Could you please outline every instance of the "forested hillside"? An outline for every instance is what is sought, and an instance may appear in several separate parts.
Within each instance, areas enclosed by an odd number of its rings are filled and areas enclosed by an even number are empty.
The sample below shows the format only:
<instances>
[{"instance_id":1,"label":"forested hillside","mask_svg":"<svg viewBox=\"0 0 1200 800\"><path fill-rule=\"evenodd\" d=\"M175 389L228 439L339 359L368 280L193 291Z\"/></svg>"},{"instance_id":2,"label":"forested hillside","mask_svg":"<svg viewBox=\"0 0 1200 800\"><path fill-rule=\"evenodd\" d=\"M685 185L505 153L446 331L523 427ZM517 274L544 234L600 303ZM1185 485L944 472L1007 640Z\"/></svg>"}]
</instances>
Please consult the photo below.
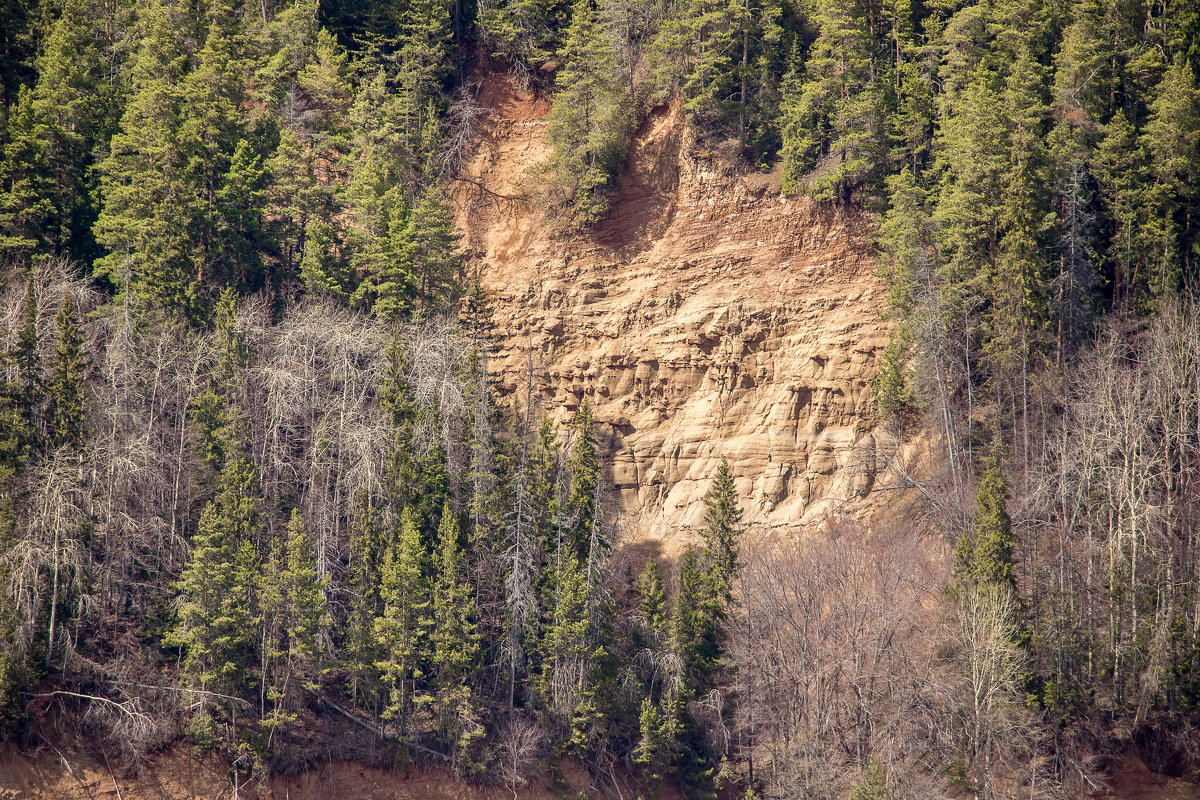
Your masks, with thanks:
<instances>
[{"instance_id":1,"label":"forested hillside","mask_svg":"<svg viewBox=\"0 0 1200 800\"><path fill-rule=\"evenodd\" d=\"M857 2L853 0L326 0L12 0L0 7L0 352L0 723L14 748L78 741L131 775L170 748L220 755L237 792L333 759L377 765L436 764L462 779L520 789L540 779L566 792L563 763L583 764L594 796L882 798L1086 797L1130 752L1176 778L1200 776L1200 235L1200 6L1187 0L1025 0ZM590 230L610 218L639 125L665 108L681 115L688 151L822 204L874 214L876 263L888 290L890 340L877 364L873 415L891 434L877 456L897 474L895 513L830 523L797 542L748 527L729 464L713 471L703 524L671 561L619 540L596 423L585 400L562 425L530 385L499 403L487 369L495 340L489 298L460 243L449 201L489 115L477 97L485 77L501 74L549 102L550 163L523 176L524 202L541 204L561 230ZM899 458L904 441L922 441L920 464Z\"/></svg>"}]
</instances>

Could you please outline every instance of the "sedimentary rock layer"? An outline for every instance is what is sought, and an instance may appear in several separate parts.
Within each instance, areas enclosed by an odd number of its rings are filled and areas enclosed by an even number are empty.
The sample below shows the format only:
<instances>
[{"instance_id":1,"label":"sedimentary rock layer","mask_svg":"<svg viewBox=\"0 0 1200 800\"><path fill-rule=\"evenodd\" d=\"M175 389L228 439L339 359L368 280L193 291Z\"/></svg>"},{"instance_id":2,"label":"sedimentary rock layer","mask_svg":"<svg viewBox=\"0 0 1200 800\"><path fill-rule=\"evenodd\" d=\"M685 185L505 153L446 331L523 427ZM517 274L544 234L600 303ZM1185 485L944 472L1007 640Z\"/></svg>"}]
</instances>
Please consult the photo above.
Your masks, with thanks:
<instances>
[{"instance_id":1,"label":"sedimentary rock layer","mask_svg":"<svg viewBox=\"0 0 1200 800\"><path fill-rule=\"evenodd\" d=\"M610 501L631 533L660 540L672 551L703 518L702 500L720 458L730 460L750 521L767 526L808 526L837 511L853 511L872 487L877 470L870 384L876 356L886 341L882 291L866 241L871 221L859 212L781 197L769 177L737 170L729 161L693 142L678 110L667 105L653 113L638 132L608 218L587 229L571 229L544 199L549 148L545 105L499 77L485 85L480 101L491 111L461 179L454 181L454 197L465 246L491 298L498 347L490 366L503 397L531 397L547 414L564 419L587 397L593 405L609 471Z\"/></svg>"}]
</instances>

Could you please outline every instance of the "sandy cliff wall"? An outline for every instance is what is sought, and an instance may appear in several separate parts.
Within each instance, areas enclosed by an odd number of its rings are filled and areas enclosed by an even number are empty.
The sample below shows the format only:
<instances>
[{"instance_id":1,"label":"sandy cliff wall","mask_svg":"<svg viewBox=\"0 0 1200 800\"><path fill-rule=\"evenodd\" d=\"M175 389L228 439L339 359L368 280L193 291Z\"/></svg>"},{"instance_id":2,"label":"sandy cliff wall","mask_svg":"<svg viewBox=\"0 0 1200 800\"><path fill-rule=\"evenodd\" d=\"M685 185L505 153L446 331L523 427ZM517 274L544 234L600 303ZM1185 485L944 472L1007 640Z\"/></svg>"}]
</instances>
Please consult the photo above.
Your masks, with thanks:
<instances>
[{"instance_id":1,"label":"sandy cliff wall","mask_svg":"<svg viewBox=\"0 0 1200 800\"><path fill-rule=\"evenodd\" d=\"M854 212L781 197L765 176L738 174L725 159L696 152L677 109L661 108L639 130L610 217L589 231L571 231L538 200L537 176L549 158L545 104L519 91L503 78L492 78L480 95L490 114L463 178L454 183L454 199L465 245L492 299L500 349L490 364L504 394L523 397L531 374L535 400L554 417L566 418L586 396L595 407L622 521L635 534L663 540L670 551L703 516L702 499L720 457L730 459L750 520L771 526L810 525L836 509L853 511L873 485L877 468L869 383L888 330L880 315L885 300L865 241L870 221Z\"/></svg>"}]
</instances>

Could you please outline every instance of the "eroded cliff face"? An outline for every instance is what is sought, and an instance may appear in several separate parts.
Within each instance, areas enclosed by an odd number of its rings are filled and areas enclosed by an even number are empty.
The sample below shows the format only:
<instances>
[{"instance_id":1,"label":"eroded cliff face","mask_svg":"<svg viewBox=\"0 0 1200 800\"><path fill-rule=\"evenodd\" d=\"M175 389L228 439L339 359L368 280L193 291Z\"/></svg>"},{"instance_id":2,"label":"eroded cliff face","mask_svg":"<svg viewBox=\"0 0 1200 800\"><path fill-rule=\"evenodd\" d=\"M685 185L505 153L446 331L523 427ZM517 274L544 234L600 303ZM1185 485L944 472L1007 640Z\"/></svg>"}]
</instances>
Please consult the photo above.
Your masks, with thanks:
<instances>
[{"instance_id":1,"label":"eroded cliff face","mask_svg":"<svg viewBox=\"0 0 1200 800\"><path fill-rule=\"evenodd\" d=\"M659 108L639 129L609 218L589 230L571 230L541 202L537 184L552 151L547 140L547 107L501 77L488 79L479 99L491 112L453 195L465 245L491 299L499 348L490 365L503 396L532 399L551 415L566 419L586 397L595 409L620 521L631 535L658 539L672 552L702 520L704 495L721 457L730 460L749 521L771 527L806 527L837 511L861 509L876 477L877 424L873 418L870 387L876 356L887 340L887 324L880 318L885 299L865 240L870 221L856 212L781 197L767 176L739 174L725 158L697 152L677 108Z\"/></svg>"}]
</instances>

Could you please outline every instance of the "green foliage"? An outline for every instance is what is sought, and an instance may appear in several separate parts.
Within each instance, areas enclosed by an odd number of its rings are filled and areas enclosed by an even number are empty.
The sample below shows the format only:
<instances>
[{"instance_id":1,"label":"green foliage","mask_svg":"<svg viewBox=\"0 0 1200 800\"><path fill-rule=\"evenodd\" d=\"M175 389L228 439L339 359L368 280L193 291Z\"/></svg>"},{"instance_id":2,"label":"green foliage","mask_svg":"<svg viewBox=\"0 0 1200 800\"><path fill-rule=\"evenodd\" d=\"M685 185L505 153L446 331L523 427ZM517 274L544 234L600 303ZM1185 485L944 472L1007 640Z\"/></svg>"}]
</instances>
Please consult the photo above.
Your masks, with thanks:
<instances>
[{"instance_id":1,"label":"green foliage","mask_svg":"<svg viewBox=\"0 0 1200 800\"><path fill-rule=\"evenodd\" d=\"M466 774L521 760L522 725L536 719L536 741L604 771L621 759L636 766L648 786L675 779L691 794L712 794L737 760L711 737L761 686L734 674L730 640L742 523L730 466L715 472L699 546L683 554L672 599L652 558L634 584L611 580L601 456L586 402L566 432L537 417L533 387L506 440L485 377L486 302L478 288L463 298L464 261L448 202L464 198L460 169L511 79L517 91L551 95L552 197L586 225L604 217L638 125L684 110L688 126L640 155L665 154L703 173L776 168L784 191L866 208L821 211L854 239L881 212L875 243L894 333L877 357L876 410L893 425L936 410L951 487L966 486L985 424L1013 444L1023 480L1010 492L998 459L985 463L973 522L956 549L956 595L1012 609L1018 580L1028 595L1004 623L1005 649L1029 655L1026 695L1053 736L1053 757L1074 752L1076 731L1174 725L1200 703L1191 517L1193 402L1163 388L1194 372L1188 333L1162 345L1169 368L1140 372L1159 357L1142 345L1196 288L1200 176L1199 13L1187 3L1048 2L641 0L270 2L23 3L0 8L0 257L11 279L0 404L0 724L13 725L34 679L156 712L114 677L136 669L238 699L206 697L186 734L204 748L227 743L243 767L269 752L276 768L298 769L309 756L306 726L332 707L420 759L436 751ZM1139 477L1118 503L1109 484L1127 434L1107 435L1108 450L1049 470L1040 458L1090 439L1097 417L1064 416L1061 437L1041 435L1098 367L1075 370L1096 330L1120 353L1088 408L1113 409L1137 394ZM855 798L882 797L904 773L847 761ZM431 344L425 320L456 312L465 325ZM31 654L44 649L78 654L42 676ZM1052 473L1062 489L1022 498L1023 486ZM310 328L325 313L355 334ZM141 647L156 638L179 650L179 659ZM1130 335L1113 325L1112 309L1130 315ZM1016 531L1006 509L1019 501L1025 523ZM76 303L94 312L85 332ZM238 297L257 296L239 320ZM410 364L410 338L426 361Z\"/></svg>"},{"instance_id":2,"label":"green foliage","mask_svg":"<svg viewBox=\"0 0 1200 800\"><path fill-rule=\"evenodd\" d=\"M574 6L562 51L563 65L557 75L549 132L554 151L551 167L577 221L583 223L593 222L603 215L608 205L605 191L613 182L623 162L634 121L619 77L616 48L602 11L589 0L578 0Z\"/></svg>"},{"instance_id":3,"label":"green foliage","mask_svg":"<svg viewBox=\"0 0 1200 800\"><path fill-rule=\"evenodd\" d=\"M57 447L77 448L84 441L84 412L85 384L87 364L83 348L83 338L72 299L67 295L56 318L57 335L48 388L48 423L50 442Z\"/></svg>"},{"instance_id":4,"label":"green foliage","mask_svg":"<svg viewBox=\"0 0 1200 800\"><path fill-rule=\"evenodd\" d=\"M450 213L438 188L431 184L423 191L409 216L408 221L401 233L397 254L398 261L411 284L408 291L412 297L421 299L423 304L432 307L443 307L457 296L461 262L457 253L458 239ZM386 307L382 315L398 312L397 303ZM380 314L380 305L376 302L376 312Z\"/></svg>"},{"instance_id":5,"label":"green foliage","mask_svg":"<svg viewBox=\"0 0 1200 800\"><path fill-rule=\"evenodd\" d=\"M20 318L15 334L13 348L7 355L16 370L14 399L21 416L21 425L17 433L27 448L38 444L44 397L44 382L39 348L38 309L38 298L35 272L31 269L27 277Z\"/></svg>"},{"instance_id":6,"label":"green foliage","mask_svg":"<svg viewBox=\"0 0 1200 800\"><path fill-rule=\"evenodd\" d=\"M887 775L883 765L873 758L868 758L867 763L863 768L861 776L850 796L850 800L887 800Z\"/></svg>"},{"instance_id":7,"label":"green foliage","mask_svg":"<svg viewBox=\"0 0 1200 800\"><path fill-rule=\"evenodd\" d=\"M600 479L600 464L597 456L594 424L589 403L585 400L580 406L572 422L573 437L570 456L567 463L567 471L571 478L569 490L561 511L561 546L569 548L581 564L588 559L594 528L600 523L597 502Z\"/></svg>"},{"instance_id":8,"label":"green foliage","mask_svg":"<svg viewBox=\"0 0 1200 800\"><path fill-rule=\"evenodd\" d=\"M867 28L870 18L867 8L840 0L823 0L817 3L816 21L819 33L803 66L803 75L795 74L786 84L781 112L783 176L781 189L786 193L806 191L819 200L848 200L855 189L865 186L872 189L887 161L886 110L883 88L879 85L872 59L873 42Z\"/></svg>"},{"instance_id":9,"label":"green foliage","mask_svg":"<svg viewBox=\"0 0 1200 800\"><path fill-rule=\"evenodd\" d=\"M350 594L349 608L344 625L344 641L342 647L342 660L350 674L350 687L352 695L373 695L376 688L377 669L376 664L384 654L380 646L374 623L381 611L382 566L390 564L391 547L385 543L380 509L373 505L368 493L360 492L354 503L349 533L349 551L346 586Z\"/></svg>"},{"instance_id":10,"label":"green foliage","mask_svg":"<svg viewBox=\"0 0 1200 800\"><path fill-rule=\"evenodd\" d=\"M175 137L182 111L180 84L186 57L177 38L179 9L165 0L159 0L138 10L138 49L131 68L131 94L106 158L99 165L102 206L95 225L95 237L107 253L93 265L97 274L108 279L119 291L132 293L139 301L191 314L199 298L199 279L191 267L192 239L187 233L192 202L184 169L186 161Z\"/></svg>"},{"instance_id":11,"label":"green foliage","mask_svg":"<svg viewBox=\"0 0 1200 800\"><path fill-rule=\"evenodd\" d=\"M643 778L650 786L652 790L656 790L668 776L672 767L679 756L678 751L676 721L674 710L664 713L651 698L647 697L642 700L639 716L639 735L638 742L632 753L632 760L641 770Z\"/></svg>"},{"instance_id":12,"label":"green foliage","mask_svg":"<svg viewBox=\"0 0 1200 800\"><path fill-rule=\"evenodd\" d=\"M390 501L394 509L411 508L419 521L436 519L446 498L448 478L444 455L437 440L431 442L429 432L436 425L435 412L414 402L408 382L408 357L401 335L396 331L384 351L385 364L380 387L380 406L389 415L391 440L387 456L385 477Z\"/></svg>"},{"instance_id":13,"label":"green foliage","mask_svg":"<svg viewBox=\"0 0 1200 800\"><path fill-rule=\"evenodd\" d=\"M326 601L328 579L320 576L313 545L305 531L302 517L298 509L294 509L285 532L285 542L277 546L264 576L261 603L268 635L265 642L267 660L274 663L267 696L275 703L273 710L262 722L268 728L295 722L294 699L298 684L313 690L320 686L322 641L331 623Z\"/></svg>"},{"instance_id":14,"label":"green foliage","mask_svg":"<svg viewBox=\"0 0 1200 800\"><path fill-rule=\"evenodd\" d=\"M591 628L586 578L575 553L566 547L555 554L556 563L548 580L546 608L547 618L544 623L541 650L542 669L539 685L545 704L562 720L570 720L589 694L590 660L592 653Z\"/></svg>"},{"instance_id":15,"label":"green foliage","mask_svg":"<svg viewBox=\"0 0 1200 800\"><path fill-rule=\"evenodd\" d=\"M1156 182L1144 195L1151 209L1145 223L1145 243L1147 251L1146 304L1152 309L1164 298L1175 296L1182 283L1181 264L1188 262L1181 252L1181 235L1190 224L1190 212L1182 211L1200 198L1200 160L1196 155L1200 150L1200 93L1191 65L1180 62L1170 68L1158 86L1141 139L1149 158L1151 170Z\"/></svg>"},{"instance_id":16,"label":"green foliage","mask_svg":"<svg viewBox=\"0 0 1200 800\"><path fill-rule=\"evenodd\" d=\"M955 572L959 581L1004 587L1015 592L1017 587L1014 566L1015 538L1011 519L1007 511L1008 489L1000 456L992 455L981 479L977 493L977 509L970 531L962 537L955 549Z\"/></svg>"},{"instance_id":17,"label":"green foliage","mask_svg":"<svg viewBox=\"0 0 1200 800\"><path fill-rule=\"evenodd\" d=\"M908 345L902 331L895 331L890 337L877 362L877 370L872 385L876 410L882 419L898 431L903 431L906 421L913 413L916 407L916 394L911 384L907 367Z\"/></svg>"},{"instance_id":18,"label":"green foliage","mask_svg":"<svg viewBox=\"0 0 1200 800\"><path fill-rule=\"evenodd\" d=\"M379 579L379 592L382 603L381 613L373 619L374 634L382 658L374 665L380 670L384 684L388 687L389 699L384 716L395 721L401 730L415 698L418 681L424 677L423 666L429 655L430 595L428 559L417 520L410 509L405 508L401 514L398 533L389 547Z\"/></svg>"},{"instance_id":19,"label":"green foliage","mask_svg":"<svg viewBox=\"0 0 1200 800\"><path fill-rule=\"evenodd\" d=\"M658 83L672 95L677 91L681 94L684 108L696 121L710 124L717 121L726 111L735 76L734 60L740 33L748 30L750 11L747 5L737 0L684 0L664 19L652 46L653 62L656 68Z\"/></svg>"},{"instance_id":20,"label":"green foliage","mask_svg":"<svg viewBox=\"0 0 1200 800\"><path fill-rule=\"evenodd\" d=\"M701 534L704 540L704 556L718 599L727 604L731 601L734 577L738 568L738 540L742 532L742 516L730 466L726 459L722 459L709 489L704 498L705 507L704 528Z\"/></svg>"},{"instance_id":21,"label":"green foliage","mask_svg":"<svg viewBox=\"0 0 1200 800\"><path fill-rule=\"evenodd\" d=\"M46 127L35 111L32 91L22 85L16 104L9 111L4 133L4 145L0 160L0 256L8 262L38 248L53 211L49 195L48 176L44 173Z\"/></svg>"},{"instance_id":22,"label":"green foliage","mask_svg":"<svg viewBox=\"0 0 1200 800\"><path fill-rule=\"evenodd\" d=\"M432 598L433 624L431 637L432 649L434 703L444 742L453 749L455 767L472 771L477 767L472 747L484 734L477 702L471 687L471 677L478 663L480 638L477 628L477 608L472 588L466 577L465 556L461 547L458 520L447 503L443 509L439 527Z\"/></svg>"},{"instance_id":23,"label":"green foliage","mask_svg":"<svg viewBox=\"0 0 1200 800\"><path fill-rule=\"evenodd\" d=\"M678 584L672 615L673 649L682 663L687 685L698 686L707 683L722 660L722 637L720 626L723 609L714 594L711 577L703 567L701 551L693 548L686 551L680 562Z\"/></svg>"},{"instance_id":24,"label":"green foliage","mask_svg":"<svg viewBox=\"0 0 1200 800\"><path fill-rule=\"evenodd\" d=\"M0 256L39 251L89 258L95 248L90 233L94 212L91 195L95 188L92 172L94 147L109 131L113 90L106 79L98 28L109 24L108 12L89 0L69 0L58 5L57 16L50 20L33 65L37 80L22 87L9 113L0 158Z\"/></svg>"},{"instance_id":25,"label":"green foliage","mask_svg":"<svg viewBox=\"0 0 1200 800\"><path fill-rule=\"evenodd\" d=\"M250 666L255 663L261 613L258 594L261 569L256 543L262 534L262 508L257 473L247 451L245 424L236 410L217 436L222 440L223 463L217 477L216 494L202 512L187 563L176 586L181 599L175 624L165 642L182 649L181 672L186 678L205 689L235 695L247 688Z\"/></svg>"},{"instance_id":26,"label":"green foliage","mask_svg":"<svg viewBox=\"0 0 1200 800\"><path fill-rule=\"evenodd\" d=\"M649 558L637 579L638 611L648 634L653 639L665 639L669 629L670 618L665 589L658 563L655 559Z\"/></svg>"}]
</instances>

